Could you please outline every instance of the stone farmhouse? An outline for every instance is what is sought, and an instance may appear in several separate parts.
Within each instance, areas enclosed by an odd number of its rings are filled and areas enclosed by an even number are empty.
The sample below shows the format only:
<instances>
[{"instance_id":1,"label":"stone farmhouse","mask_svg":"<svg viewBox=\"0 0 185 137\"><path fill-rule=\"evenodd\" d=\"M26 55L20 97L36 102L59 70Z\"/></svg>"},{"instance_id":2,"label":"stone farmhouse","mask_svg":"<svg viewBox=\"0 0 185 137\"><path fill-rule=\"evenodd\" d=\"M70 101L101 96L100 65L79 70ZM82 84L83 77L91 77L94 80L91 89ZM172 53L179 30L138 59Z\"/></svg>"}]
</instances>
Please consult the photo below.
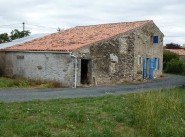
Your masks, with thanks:
<instances>
[{"instance_id":1,"label":"stone farmhouse","mask_svg":"<svg viewBox=\"0 0 185 137\"><path fill-rule=\"evenodd\" d=\"M60 32L49 35L17 45L1 49L0 54L1 58L0 61L1 65L0 68L2 73L7 76L13 76L22 77L30 79L54 81L60 82L63 86L72 87L81 86L89 84L94 85L109 84L120 83L126 81L142 80L148 78L152 79L158 77L162 74L163 52L163 34L152 20L147 20L143 21L128 22L105 24L85 26L79 26Z\"/></svg>"}]
</instances>

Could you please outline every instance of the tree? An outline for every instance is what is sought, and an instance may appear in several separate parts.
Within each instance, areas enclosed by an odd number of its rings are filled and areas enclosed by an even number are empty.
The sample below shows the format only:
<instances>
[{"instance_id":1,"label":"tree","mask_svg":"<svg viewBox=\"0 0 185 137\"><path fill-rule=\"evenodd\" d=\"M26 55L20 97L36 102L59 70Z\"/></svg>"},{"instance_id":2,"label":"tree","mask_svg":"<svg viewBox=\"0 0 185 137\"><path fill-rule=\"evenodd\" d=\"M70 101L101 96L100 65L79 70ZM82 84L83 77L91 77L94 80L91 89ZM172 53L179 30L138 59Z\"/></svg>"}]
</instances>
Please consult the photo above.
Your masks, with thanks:
<instances>
[{"instance_id":1,"label":"tree","mask_svg":"<svg viewBox=\"0 0 185 137\"><path fill-rule=\"evenodd\" d=\"M60 32L61 30L62 29L58 27L57 31Z\"/></svg>"},{"instance_id":2,"label":"tree","mask_svg":"<svg viewBox=\"0 0 185 137\"><path fill-rule=\"evenodd\" d=\"M10 39L13 40L17 39L28 36L32 33L31 32L27 30L28 31L20 31L16 29L15 29L11 31Z\"/></svg>"},{"instance_id":3,"label":"tree","mask_svg":"<svg viewBox=\"0 0 185 137\"><path fill-rule=\"evenodd\" d=\"M57 31L60 32L64 31L64 29L62 29L59 27L58 26Z\"/></svg>"},{"instance_id":4,"label":"tree","mask_svg":"<svg viewBox=\"0 0 185 137\"><path fill-rule=\"evenodd\" d=\"M4 33L0 34L0 44L3 43L11 41L10 40L10 39L7 33Z\"/></svg>"},{"instance_id":5,"label":"tree","mask_svg":"<svg viewBox=\"0 0 185 137\"><path fill-rule=\"evenodd\" d=\"M2 43L9 42L13 40L28 36L32 33L28 30L24 31L20 31L16 29L15 29L11 31L10 36L6 33L4 33L0 34L0 45Z\"/></svg>"}]
</instances>

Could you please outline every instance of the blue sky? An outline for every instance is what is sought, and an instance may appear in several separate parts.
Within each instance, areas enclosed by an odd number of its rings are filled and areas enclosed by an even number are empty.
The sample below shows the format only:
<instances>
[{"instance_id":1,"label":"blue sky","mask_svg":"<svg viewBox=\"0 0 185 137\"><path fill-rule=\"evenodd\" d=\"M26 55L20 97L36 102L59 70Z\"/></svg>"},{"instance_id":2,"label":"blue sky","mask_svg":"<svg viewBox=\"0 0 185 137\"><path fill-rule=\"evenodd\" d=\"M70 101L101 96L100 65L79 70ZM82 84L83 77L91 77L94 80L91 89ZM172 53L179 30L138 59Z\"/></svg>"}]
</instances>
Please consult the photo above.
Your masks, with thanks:
<instances>
[{"instance_id":1,"label":"blue sky","mask_svg":"<svg viewBox=\"0 0 185 137\"><path fill-rule=\"evenodd\" d=\"M130 1L122 0L95 0L91 1L83 0L34 0L18 0L14 1L10 0L0 0L0 33L9 32L15 28L22 30L22 22L24 21L26 25L25 27L33 33L49 33L56 32L58 27L66 29L72 27L82 25L86 25L107 23L118 22L135 21L140 20L153 20L165 35L164 43L175 42L173 43L185 44L185 21L184 17L185 9L185 0L157 0L153 1L147 0L128 0Z\"/></svg>"}]
</instances>

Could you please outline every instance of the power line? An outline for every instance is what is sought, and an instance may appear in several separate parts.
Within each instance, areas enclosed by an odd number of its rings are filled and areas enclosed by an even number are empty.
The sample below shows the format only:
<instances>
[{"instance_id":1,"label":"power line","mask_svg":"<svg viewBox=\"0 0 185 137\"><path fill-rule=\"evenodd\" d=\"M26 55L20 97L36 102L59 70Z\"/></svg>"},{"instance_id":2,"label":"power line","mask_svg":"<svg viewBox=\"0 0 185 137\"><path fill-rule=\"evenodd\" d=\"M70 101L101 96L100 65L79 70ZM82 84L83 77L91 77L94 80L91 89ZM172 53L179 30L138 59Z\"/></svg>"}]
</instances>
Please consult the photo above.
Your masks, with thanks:
<instances>
[{"instance_id":1,"label":"power line","mask_svg":"<svg viewBox=\"0 0 185 137\"><path fill-rule=\"evenodd\" d=\"M56 30L58 28L44 26L40 25L33 24L25 23L24 24L28 26L32 26L36 27L41 28L53 29ZM13 27L18 25L22 26L22 23L19 23L15 24L1 25L0 28L2 28Z\"/></svg>"},{"instance_id":2,"label":"power line","mask_svg":"<svg viewBox=\"0 0 185 137\"><path fill-rule=\"evenodd\" d=\"M16 23L18 24L13 24L5 25L1 25L0 27L6 27L10 26L21 25L20 23Z\"/></svg>"},{"instance_id":3,"label":"power line","mask_svg":"<svg viewBox=\"0 0 185 137\"><path fill-rule=\"evenodd\" d=\"M32 24L27 23L26 25L38 27L44 28L55 29L56 30L58 28L44 26Z\"/></svg>"}]
</instances>

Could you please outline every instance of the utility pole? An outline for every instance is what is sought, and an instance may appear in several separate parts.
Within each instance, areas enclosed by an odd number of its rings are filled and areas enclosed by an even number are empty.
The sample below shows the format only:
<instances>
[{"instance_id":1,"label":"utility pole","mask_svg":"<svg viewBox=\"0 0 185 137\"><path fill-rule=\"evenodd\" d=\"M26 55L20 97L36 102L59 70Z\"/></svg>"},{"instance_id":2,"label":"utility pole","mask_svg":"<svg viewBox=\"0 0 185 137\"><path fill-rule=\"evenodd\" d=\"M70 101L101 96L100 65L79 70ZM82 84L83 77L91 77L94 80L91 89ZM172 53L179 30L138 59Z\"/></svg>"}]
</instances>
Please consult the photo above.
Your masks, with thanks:
<instances>
[{"instance_id":1,"label":"utility pole","mask_svg":"<svg viewBox=\"0 0 185 137\"><path fill-rule=\"evenodd\" d=\"M25 26L25 22L21 23L23 24L23 36L24 38Z\"/></svg>"}]
</instances>

